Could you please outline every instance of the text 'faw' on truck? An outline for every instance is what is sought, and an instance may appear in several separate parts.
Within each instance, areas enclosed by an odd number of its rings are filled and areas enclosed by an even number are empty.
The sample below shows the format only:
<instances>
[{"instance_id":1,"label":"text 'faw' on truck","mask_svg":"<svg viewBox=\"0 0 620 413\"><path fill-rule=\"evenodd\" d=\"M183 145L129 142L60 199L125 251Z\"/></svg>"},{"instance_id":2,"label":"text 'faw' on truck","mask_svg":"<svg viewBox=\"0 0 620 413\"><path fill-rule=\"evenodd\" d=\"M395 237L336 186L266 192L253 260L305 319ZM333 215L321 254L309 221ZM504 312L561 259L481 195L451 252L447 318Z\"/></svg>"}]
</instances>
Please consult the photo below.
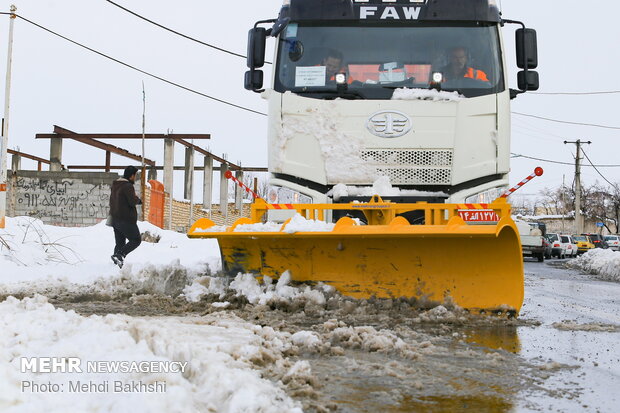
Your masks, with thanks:
<instances>
[{"instance_id":1,"label":"text 'faw' on truck","mask_svg":"<svg viewBox=\"0 0 620 413\"><path fill-rule=\"evenodd\" d=\"M225 272L235 275L239 272L278 277L287 270L295 281L324 282L353 297L414 297L425 303L450 301L470 310L506 310L518 313L523 301L523 266L519 236L505 196L510 168L510 100L527 91L538 89L536 33L519 22L503 19L494 0L286 0L276 19L259 21L249 33L246 89L261 93L268 102L268 135L270 186L267 200L257 199L253 205L251 219L242 219L229 228L221 228L205 218L196 222L189 232L189 237L218 238ZM518 89L510 89L501 27L509 23L522 26L516 31ZM270 88L264 88L263 70L267 38L277 41ZM390 193L381 197L372 192L373 184L390 181ZM313 225L300 225L300 220L316 220Z\"/></svg>"}]
</instances>

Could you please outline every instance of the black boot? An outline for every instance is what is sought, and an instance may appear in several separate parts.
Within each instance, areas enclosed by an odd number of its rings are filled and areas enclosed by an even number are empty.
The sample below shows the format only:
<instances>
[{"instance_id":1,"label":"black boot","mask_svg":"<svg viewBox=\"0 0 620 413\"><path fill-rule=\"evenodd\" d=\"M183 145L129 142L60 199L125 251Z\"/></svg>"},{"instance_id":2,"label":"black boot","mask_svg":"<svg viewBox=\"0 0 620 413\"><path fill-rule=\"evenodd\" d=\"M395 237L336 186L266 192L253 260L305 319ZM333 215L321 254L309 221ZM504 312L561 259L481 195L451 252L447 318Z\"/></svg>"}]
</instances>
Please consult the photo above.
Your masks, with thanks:
<instances>
[{"instance_id":1,"label":"black boot","mask_svg":"<svg viewBox=\"0 0 620 413\"><path fill-rule=\"evenodd\" d=\"M112 261L120 268L122 268L124 263L124 257L120 254L115 254L111 256Z\"/></svg>"}]
</instances>

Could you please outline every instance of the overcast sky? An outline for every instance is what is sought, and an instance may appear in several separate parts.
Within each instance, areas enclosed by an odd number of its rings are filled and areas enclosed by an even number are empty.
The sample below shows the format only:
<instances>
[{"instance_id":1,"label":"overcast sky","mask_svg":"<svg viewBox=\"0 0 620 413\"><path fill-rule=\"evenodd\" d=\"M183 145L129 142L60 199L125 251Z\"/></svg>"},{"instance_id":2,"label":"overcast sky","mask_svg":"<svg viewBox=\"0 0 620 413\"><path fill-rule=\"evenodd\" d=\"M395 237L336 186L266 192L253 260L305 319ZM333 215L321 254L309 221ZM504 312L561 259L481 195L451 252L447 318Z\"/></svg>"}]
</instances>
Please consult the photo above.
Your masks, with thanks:
<instances>
[{"instance_id":1,"label":"overcast sky","mask_svg":"<svg viewBox=\"0 0 620 413\"><path fill-rule=\"evenodd\" d=\"M211 133L211 141L195 142L219 155L226 153L231 162L241 161L244 166L267 166L266 118L217 103L138 73L73 45L18 19L15 28L9 148L49 158L49 141L34 140L35 133L51 133L54 124L82 133L141 133L142 80L145 84L147 99L147 133ZM103 0L34 0L10 2L1 0L2 10L7 11L13 2L18 8L18 14L118 59L201 92L264 112L267 104L258 96L243 89L244 59L228 55L179 37L132 16ZM617 21L620 5L614 1L581 1L501 0L504 18L522 21L538 31L541 92L579 92L620 90L620 51L613 42L620 38L620 26ZM256 20L276 17L282 0L242 0L222 2L198 0L115 0L121 4L157 22L204 41L245 55L247 31ZM575 145L564 145L562 141L580 139L593 141L585 149L595 164L620 164L619 130L566 125L513 115L512 153L572 163L574 158ZM620 94L585 96L552 96L528 94L513 100L513 111L570 121L620 126L618 113ZM523 189L522 194L536 194L544 188L573 183L574 167L516 158L512 160L511 183L516 183L540 165L545 168L546 174ZM63 164L104 164L104 152L74 142L65 142ZM514 26L504 28L512 87L516 84L516 68L514 64ZM8 17L0 16L0 74L5 74ZM148 142L146 156L163 164L163 142ZM601 172L612 182L620 182L620 168L600 168ZM583 178L587 185L602 180L593 168L584 168ZM140 143L111 142L140 154ZM175 182L175 196L180 198L181 174ZM176 157L178 166L183 162L183 150L178 147ZM123 158L113 157L113 164L126 164ZM36 164L23 161L23 167L34 168ZM0 95L4 100L4 87L0 87Z\"/></svg>"}]
</instances>

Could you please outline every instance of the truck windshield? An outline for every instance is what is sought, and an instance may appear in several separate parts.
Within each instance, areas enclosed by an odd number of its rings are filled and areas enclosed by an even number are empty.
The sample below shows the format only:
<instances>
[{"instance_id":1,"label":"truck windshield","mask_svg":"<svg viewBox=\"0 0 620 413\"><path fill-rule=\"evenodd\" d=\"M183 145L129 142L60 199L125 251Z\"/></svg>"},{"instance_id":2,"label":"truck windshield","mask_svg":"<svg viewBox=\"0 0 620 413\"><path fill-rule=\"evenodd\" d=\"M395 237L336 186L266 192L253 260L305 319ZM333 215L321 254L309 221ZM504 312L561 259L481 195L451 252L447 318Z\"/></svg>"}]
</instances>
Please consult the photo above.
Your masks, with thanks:
<instances>
[{"instance_id":1,"label":"truck windshield","mask_svg":"<svg viewBox=\"0 0 620 413\"><path fill-rule=\"evenodd\" d=\"M414 88L429 89L434 73L441 73L441 82L436 82L442 90L458 92L467 97L486 95L504 91L504 82L497 26L476 24L456 26L452 25L422 24L415 26L330 26L291 22L280 37L274 89L280 92L291 91L301 95L322 99L341 97L372 99L390 99L396 88ZM347 86L338 88L336 82L338 76Z\"/></svg>"}]
</instances>

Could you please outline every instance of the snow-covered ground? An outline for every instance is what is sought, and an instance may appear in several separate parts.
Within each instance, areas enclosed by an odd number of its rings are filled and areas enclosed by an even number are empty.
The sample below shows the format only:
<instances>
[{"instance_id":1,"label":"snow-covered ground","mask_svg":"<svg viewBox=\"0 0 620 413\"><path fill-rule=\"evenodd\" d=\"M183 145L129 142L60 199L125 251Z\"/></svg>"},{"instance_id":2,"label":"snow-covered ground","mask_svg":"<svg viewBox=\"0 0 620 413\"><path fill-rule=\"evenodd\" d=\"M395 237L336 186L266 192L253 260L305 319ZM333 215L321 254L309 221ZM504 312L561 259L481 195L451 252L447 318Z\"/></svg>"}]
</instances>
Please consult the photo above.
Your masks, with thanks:
<instances>
[{"instance_id":1,"label":"snow-covered ground","mask_svg":"<svg viewBox=\"0 0 620 413\"><path fill-rule=\"evenodd\" d=\"M250 411L273 412L301 412L299 404L291 400L280 387L260 376L252 367L254 360L263 357L262 353L269 352L272 361L284 363L281 354L283 343L272 334L265 334L260 327L243 321L230 314L217 313L200 319L200 324L191 318L139 319L121 315L83 317L73 312L55 308L42 296L20 300L10 298L0 304L0 382L0 412L191 412L243 412ZM139 371L129 373L92 371L86 370L87 363L96 361L135 362L172 361L187 362L183 372L167 372ZM23 357L68 357L79 358L83 372L47 373L20 372L20 364ZM128 391L123 386L141 383L156 386L150 391ZM99 386L83 392L74 390L78 384ZM41 388L54 385L56 389Z\"/></svg>"},{"instance_id":2,"label":"snow-covered ground","mask_svg":"<svg viewBox=\"0 0 620 413\"><path fill-rule=\"evenodd\" d=\"M124 277L137 276L144 269L152 270L173 264L180 265L191 272L217 271L220 267L219 251L216 240L191 240L184 234L164 230L145 222L138 222L141 232L147 231L162 238L156 243L143 242L140 247L127 257L125 268L121 270L113 264L110 258L113 252L114 244L113 230L103 223L90 227L81 228L59 227L44 225L40 220L26 217L7 218L7 228L0 232L0 294L10 285L36 283L40 292L46 286L75 284L82 285L91 285L101 279L119 280Z\"/></svg>"},{"instance_id":3,"label":"snow-covered ground","mask_svg":"<svg viewBox=\"0 0 620 413\"><path fill-rule=\"evenodd\" d=\"M300 404L290 399L279 384L263 378L252 364L265 357L278 364L282 373L294 376L293 365L283 359L282 354L288 344L274 333L225 313L218 313L203 317L161 318L144 319L118 315L84 317L73 312L56 308L42 295L20 300L10 297L0 304L0 408L1 412L91 412L186 412L190 411L221 412L301 412ZM0 230L0 295L66 291L76 294L134 294L139 291L166 294L167 287L178 292L195 278L219 269L219 252L215 240L190 240L183 234L163 230L146 223L138 223L142 232L148 231L161 239L156 243L145 242L129 256L122 271L110 261L114 240L111 229L102 224L86 228L66 228L47 226L35 218L8 218L6 230ZM103 360L120 362L171 361L188 361L187 369L182 373L39 373L22 373L19 366L23 357L77 357L84 363ZM166 383L164 392L114 392L114 385L118 383ZM76 392L74 387L78 384L107 384L109 388L101 392ZM49 384L61 385L59 392L49 391ZM38 391L23 389L24 383L31 383ZM179 273L182 279L172 279Z\"/></svg>"},{"instance_id":4,"label":"snow-covered ground","mask_svg":"<svg viewBox=\"0 0 620 413\"><path fill-rule=\"evenodd\" d=\"M102 224L86 228L63 228L47 226L32 218L9 218L7 230L0 230L0 353L0 411L15 412L127 412L300 412L304 407L314 411L344 407L346 411L382 411L387 407L403 409L410 400L417 410L424 409L425 395L453 407L458 398L484 409L499 401L517 411L544 411L561 399L560 406L569 410L585 403L603 408L616 401L610 396L599 402L597 388L603 386L617 370L587 369L595 378L592 387L580 373L591 360L602 365L618 359L610 344L620 331L617 314L598 308L602 296L608 304L614 299L598 293L610 283L590 281L599 298L570 296L582 280L569 275L557 280L528 274L523 321L482 319L460 309L440 306L430 310L413 309L406 300L375 300L357 301L343 297L326 285L299 285L291 283L287 273L276 281L264 276L261 283L253 275L241 274L231 280L215 276L221 265L216 240L193 239L140 222L141 232L150 231L159 241L155 243L144 242L128 259L122 271L110 261L114 240L111 229ZM188 362L184 372L129 372L37 373L20 371L22 357L75 357L83 361ZM619 253L596 250L572 261L575 266L617 282ZM602 356L588 355L580 365L572 358L579 348L557 354L544 350L553 335L586 337L585 347L601 342ZM166 384L165 392L113 392L115 383ZM91 316L83 316L81 301L94 305L118 304ZM313 222L297 220L290 230L330 230ZM107 391L75 391L76 382L88 386L109 383ZM147 309L154 306L149 316L130 316L132 306ZM63 392L41 391L46 384L64 385ZM156 306L165 303L175 310L158 312ZM40 386L38 393L24 387L25 382ZM581 309L587 307L592 317L580 317ZM575 301L574 314L566 311ZM580 389L593 392L587 398ZM412 394L422 398L411 401Z\"/></svg>"}]
</instances>

